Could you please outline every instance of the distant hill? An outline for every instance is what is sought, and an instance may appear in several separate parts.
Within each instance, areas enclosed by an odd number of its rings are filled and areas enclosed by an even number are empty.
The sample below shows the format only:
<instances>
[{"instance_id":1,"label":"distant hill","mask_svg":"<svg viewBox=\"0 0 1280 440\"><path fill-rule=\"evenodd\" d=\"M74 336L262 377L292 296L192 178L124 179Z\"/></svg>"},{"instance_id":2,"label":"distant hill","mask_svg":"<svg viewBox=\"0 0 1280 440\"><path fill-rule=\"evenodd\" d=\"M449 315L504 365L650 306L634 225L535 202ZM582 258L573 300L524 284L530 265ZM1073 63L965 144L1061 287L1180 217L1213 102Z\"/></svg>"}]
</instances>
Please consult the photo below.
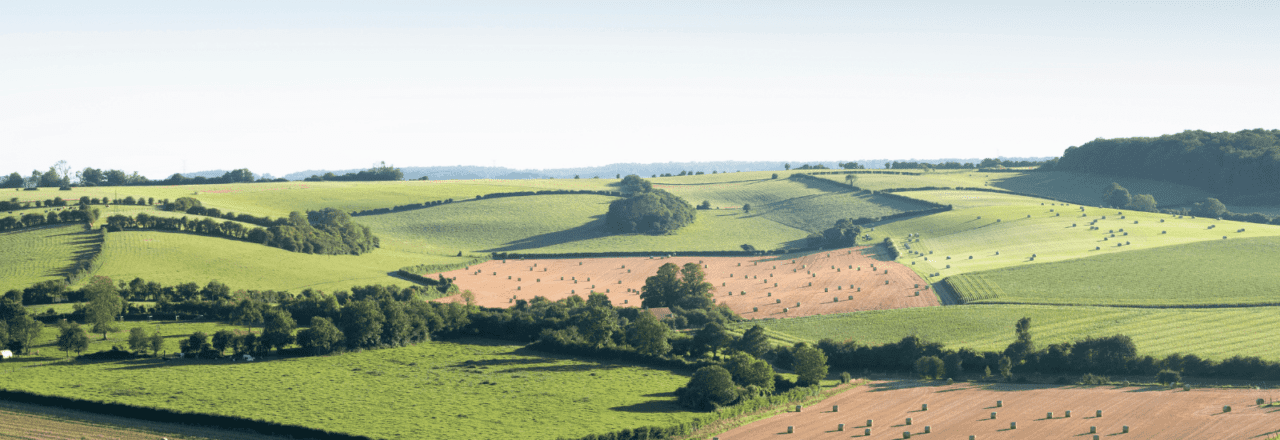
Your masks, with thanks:
<instances>
[{"instance_id":1,"label":"distant hill","mask_svg":"<svg viewBox=\"0 0 1280 440\"><path fill-rule=\"evenodd\" d=\"M538 170L483 166L464 166L400 167L406 180L414 180L426 175L432 180L516 179L569 178L579 176L583 178L600 177L616 177L620 175L636 174L645 177L667 173L678 174L683 171L711 173L712 171L721 172L780 170L789 162L793 168L805 165L822 165L837 170L839 161L716 161L712 162L621 163L592 167L564 168ZM309 170L287 174L283 177L290 180L301 180L314 175L321 175L331 172L337 175L357 172L362 169L346 169L342 170ZM955 162L981 162L981 158L944 158L923 160L911 159L911 161L932 163ZM867 168L884 168L889 159L853 160ZM1047 157L1013 158L999 157L1006 160L1030 160L1041 161L1051 159Z\"/></svg>"}]
</instances>

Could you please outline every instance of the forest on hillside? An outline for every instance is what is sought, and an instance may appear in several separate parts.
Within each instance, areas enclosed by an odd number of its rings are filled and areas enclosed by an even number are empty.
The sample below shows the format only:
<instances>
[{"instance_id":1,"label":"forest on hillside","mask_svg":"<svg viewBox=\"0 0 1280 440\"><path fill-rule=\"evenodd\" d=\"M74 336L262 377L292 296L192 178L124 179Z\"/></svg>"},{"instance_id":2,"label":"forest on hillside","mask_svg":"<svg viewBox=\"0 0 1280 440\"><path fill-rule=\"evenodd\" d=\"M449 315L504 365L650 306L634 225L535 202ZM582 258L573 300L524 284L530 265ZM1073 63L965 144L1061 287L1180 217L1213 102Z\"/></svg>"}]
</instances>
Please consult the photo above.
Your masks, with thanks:
<instances>
[{"instance_id":1,"label":"forest on hillside","mask_svg":"<svg viewBox=\"0 0 1280 440\"><path fill-rule=\"evenodd\" d=\"M1233 133L1224 132L1213 133L1197 130L1156 137L1097 139L1080 146L1068 148L1061 158L1045 167L1051 169L1154 179L1199 187L1216 193L1224 199L1280 199L1280 130L1253 129Z\"/></svg>"}]
</instances>

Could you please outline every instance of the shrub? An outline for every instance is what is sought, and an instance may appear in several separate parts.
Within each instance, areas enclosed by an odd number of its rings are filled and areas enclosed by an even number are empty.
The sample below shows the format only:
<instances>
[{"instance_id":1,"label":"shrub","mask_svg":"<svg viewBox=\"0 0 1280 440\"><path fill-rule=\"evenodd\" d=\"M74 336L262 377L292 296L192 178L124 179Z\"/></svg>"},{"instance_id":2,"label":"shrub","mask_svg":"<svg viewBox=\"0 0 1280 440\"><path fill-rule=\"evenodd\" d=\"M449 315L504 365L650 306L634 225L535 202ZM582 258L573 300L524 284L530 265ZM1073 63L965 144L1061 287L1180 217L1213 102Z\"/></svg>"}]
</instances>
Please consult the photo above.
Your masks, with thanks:
<instances>
[{"instance_id":1,"label":"shrub","mask_svg":"<svg viewBox=\"0 0 1280 440\"><path fill-rule=\"evenodd\" d=\"M711 411L721 406L726 406L737 400L738 393L730 372L721 366L713 365L700 368L696 371L687 385L676 390L677 400L683 406L694 409Z\"/></svg>"},{"instance_id":2,"label":"shrub","mask_svg":"<svg viewBox=\"0 0 1280 440\"><path fill-rule=\"evenodd\" d=\"M1181 382L1181 377L1180 372L1166 369L1160 371L1156 376L1156 382L1166 385L1175 384Z\"/></svg>"}]
</instances>

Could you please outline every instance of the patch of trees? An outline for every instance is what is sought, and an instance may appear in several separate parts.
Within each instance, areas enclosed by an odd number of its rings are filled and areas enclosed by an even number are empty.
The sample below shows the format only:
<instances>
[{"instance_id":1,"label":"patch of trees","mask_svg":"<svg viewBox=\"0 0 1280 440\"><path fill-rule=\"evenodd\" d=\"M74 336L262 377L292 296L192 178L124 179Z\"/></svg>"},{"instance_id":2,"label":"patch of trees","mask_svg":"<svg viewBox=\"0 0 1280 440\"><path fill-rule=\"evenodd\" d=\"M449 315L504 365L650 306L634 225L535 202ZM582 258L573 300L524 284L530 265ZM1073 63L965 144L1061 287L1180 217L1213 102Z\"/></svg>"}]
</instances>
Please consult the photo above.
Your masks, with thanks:
<instances>
[{"instance_id":1,"label":"patch of trees","mask_svg":"<svg viewBox=\"0 0 1280 440\"><path fill-rule=\"evenodd\" d=\"M125 215L114 215L107 218L105 227L110 231L121 231L127 229L146 229L188 232L253 242L294 252L333 255L358 255L369 252L378 247L380 241L368 227L353 222L349 214L333 208L328 208L318 211L292 212L288 219L269 220L245 215L233 216L238 220L242 218L270 227L249 228L233 220L218 222L208 217L200 219L163 217L140 213L133 217ZM195 207L190 209L217 215L223 215L212 208Z\"/></svg>"},{"instance_id":2,"label":"patch of trees","mask_svg":"<svg viewBox=\"0 0 1280 440\"><path fill-rule=\"evenodd\" d=\"M356 173L349 173L341 175L336 175L331 172L326 173L323 175L313 175L302 180L310 182L329 181L395 181L404 180L404 175L401 170L392 166L387 166L383 161L381 166L376 166L367 170L363 170Z\"/></svg>"},{"instance_id":3,"label":"patch of trees","mask_svg":"<svg viewBox=\"0 0 1280 440\"><path fill-rule=\"evenodd\" d=\"M649 191L633 192L631 196L611 203L605 218L605 226L608 231L618 234L637 233L656 235L667 234L692 223L696 217L696 209L681 198L661 189L653 190L649 184ZM624 186L624 193L632 187ZM624 178L624 185L628 184Z\"/></svg>"},{"instance_id":4,"label":"patch of trees","mask_svg":"<svg viewBox=\"0 0 1280 440\"><path fill-rule=\"evenodd\" d=\"M375 215L414 210L428 208L454 202L452 198L449 199L424 202L423 203L399 205L391 208L379 208L352 212L351 216L358 216Z\"/></svg>"},{"instance_id":5,"label":"patch of trees","mask_svg":"<svg viewBox=\"0 0 1280 440\"><path fill-rule=\"evenodd\" d=\"M1145 178L1189 185L1205 189L1227 198L1241 196L1280 193L1280 181L1274 177L1280 174L1280 130L1253 129L1232 133L1226 132L1213 133L1197 130L1156 137L1097 139L1076 147L1069 147L1052 169Z\"/></svg>"},{"instance_id":6,"label":"patch of trees","mask_svg":"<svg viewBox=\"0 0 1280 440\"><path fill-rule=\"evenodd\" d=\"M0 346L10 350L17 354L25 354L42 332L44 326L31 315L23 305L20 298L16 298L7 293L4 298L0 299Z\"/></svg>"},{"instance_id":7,"label":"patch of trees","mask_svg":"<svg viewBox=\"0 0 1280 440\"><path fill-rule=\"evenodd\" d=\"M850 218L837 220L833 227L826 229L820 234L811 235L808 240L809 247L821 247L832 248L856 246L858 238L862 235L862 224L868 223L871 219L866 218L854 219Z\"/></svg>"},{"instance_id":8,"label":"patch of trees","mask_svg":"<svg viewBox=\"0 0 1280 440\"><path fill-rule=\"evenodd\" d=\"M97 208L90 208L86 206L81 206L76 209L65 208L47 212L43 215L34 213L25 214L20 217L16 216L0 218L0 232L26 228L71 223L82 223L87 225L97 220L100 212Z\"/></svg>"}]
</instances>

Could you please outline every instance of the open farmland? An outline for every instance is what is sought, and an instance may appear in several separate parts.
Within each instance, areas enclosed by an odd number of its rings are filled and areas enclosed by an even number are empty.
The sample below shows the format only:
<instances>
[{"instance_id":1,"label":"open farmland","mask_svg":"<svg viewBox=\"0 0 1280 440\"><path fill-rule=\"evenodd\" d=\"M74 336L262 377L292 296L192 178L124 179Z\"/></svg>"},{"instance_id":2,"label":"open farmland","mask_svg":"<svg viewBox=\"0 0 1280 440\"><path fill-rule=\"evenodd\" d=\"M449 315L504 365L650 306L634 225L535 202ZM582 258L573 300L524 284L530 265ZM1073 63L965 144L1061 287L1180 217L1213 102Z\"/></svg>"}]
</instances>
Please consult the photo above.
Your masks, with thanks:
<instances>
[{"instance_id":1,"label":"open farmland","mask_svg":"<svg viewBox=\"0 0 1280 440\"><path fill-rule=\"evenodd\" d=\"M590 291L606 293L615 306L640 306L639 293L647 278L654 275L662 264L670 263L682 266L687 263L703 264L707 282L712 284L716 303L725 304L746 319L779 318L909 307L924 307L940 305L937 296L911 271L897 263L880 261L870 254L870 248L841 249L798 256L766 257L705 257L496 260L443 274L475 293L478 305L489 307L509 307L517 299L529 300L538 295L555 301L575 294L585 298ZM458 301L460 296L454 295L440 301Z\"/></svg>"},{"instance_id":2,"label":"open farmland","mask_svg":"<svg viewBox=\"0 0 1280 440\"><path fill-rule=\"evenodd\" d=\"M751 244L762 249L772 249L807 236L807 232L733 210L699 211L695 223L668 235L648 235L640 234L612 235L605 231L603 218L615 197L592 195L546 195L488 199L443 205L426 209L359 217L357 221L368 226L383 239L384 247L416 253L515 252L558 253L632 251L707 251L740 250L741 244Z\"/></svg>"},{"instance_id":3,"label":"open farmland","mask_svg":"<svg viewBox=\"0 0 1280 440\"><path fill-rule=\"evenodd\" d=\"M928 278L935 280L958 274L1127 252L1195 242L1256 237L1280 236L1280 226L1255 224L1124 210L1085 207L1014 195L971 191L918 191L905 193L912 197L955 206L951 211L880 225L871 234L876 241L890 236L904 245L900 260ZM919 234L918 238L907 239L907 234Z\"/></svg>"},{"instance_id":4,"label":"open farmland","mask_svg":"<svg viewBox=\"0 0 1280 440\"><path fill-rule=\"evenodd\" d=\"M970 302L1001 302L1100 305L1280 305L1280 273L1275 270L1280 257L1280 236L1240 239L1208 241L1035 265L962 275L973 280L973 288L957 287L956 291Z\"/></svg>"},{"instance_id":5,"label":"open farmland","mask_svg":"<svg viewBox=\"0 0 1280 440\"><path fill-rule=\"evenodd\" d=\"M1037 345L1072 342L1088 337L1104 337L1122 333L1132 338L1140 355L1159 357L1175 353L1196 354L1204 358L1221 360L1235 355L1259 357L1270 360L1280 360L1280 345L1260 343L1258 327L1273 320L1280 311L1280 307L1174 309L1071 306L1005 305L964 305L954 306L876 311L737 324L738 331L759 324L770 332L771 337L782 343L815 342L826 337L839 341L852 340L862 344L879 345L898 341L912 335L956 349L966 347L979 351L1002 351L1015 340L1014 326L1021 317L1031 317L1031 331Z\"/></svg>"},{"instance_id":6,"label":"open farmland","mask_svg":"<svg viewBox=\"0 0 1280 440\"><path fill-rule=\"evenodd\" d=\"M796 437L810 439L845 439L851 437L877 439L901 439L905 431L920 436L928 426L932 432L922 438L968 438L971 434L982 440L1020 439L1091 438L1090 427L1102 438L1147 439L1195 438L1230 439L1253 439L1266 437L1276 432L1274 409L1256 405L1256 398L1270 399L1271 391L1212 389L1173 390L1161 387L1096 387L958 383L954 385L934 385L909 381L876 381L845 393L838 394L800 412L789 412L733 429L718 436L727 440L773 439L793 425ZM873 420L871 436L863 436L867 420ZM845 432L836 431L837 424L845 424ZM1231 406L1231 412L1223 412L1223 406ZM834 404L839 406L839 412L831 411Z\"/></svg>"},{"instance_id":7,"label":"open farmland","mask_svg":"<svg viewBox=\"0 0 1280 440\"><path fill-rule=\"evenodd\" d=\"M283 437L264 436L260 434L216 429L179 424L147 422L128 418L108 416L47 406L29 405L4 401L0 401L0 439L78 440L83 439L142 440L153 440L163 438L174 438L192 440L225 440L284 439Z\"/></svg>"},{"instance_id":8,"label":"open farmland","mask_svg":"<svg viewBox=\"0 0 1280 440\"><path fill-rule=\"evenodd\" d=\"M81 363L50 362L32 363L6 374L6 388L62 396L257 419L381 438L419 438L426 433L439 438L496 438L553 439L561 436L573 437L640 426L666 426L688 421L701 414L682 410L668 393L688 381L688 376L617 363L578 360L535 352L513 345L485 340L463 340L321 357L288 358L258 362L130 360Z\"/></svg>"},{"instance_id":9,"label":"open farmland","mask_svg":"<svg viewBox=\"0 0 1280 440\"><path fill-rule=\"evenodd\" d=\"M12 289L21 289L41 281L61 279L67 274L66 270L76 262L77 257L86 256L100 245L96 234L85 231L83 225L75 224L21 230L0 233L0 249L5 249L0 255L0 292Z\"/></svg>"},{"instance_id":10,"label":"open farmland","mask_svg":"<svg viewBox=\"0 0 1280 440\"><path fill-rule=\"evenodd\" d=\"M1022 173L990 173L990 186L1022 193L1034 194L1085 205L1099 205L1103 203L1102 196L1111 186L1112 181L1118 183L1134 195L1141 194L1151 194L1160 206L1183 205L1213 197L1211 193L1195 187L1155 180L1058 171L1045 171Z\"/></svg>"},{"instance_id":11,"label":"open farmland","mask_svg":"<svg viewBox=\"0 0 1280 440\"><path fill-rule=\"evenodd\" d=\"M102 256L102 267L95 274L126 281L137 277L167 285L191 282L203 285L212 280L219 280L235 289L282 290L300 291L305 288L330 291L371 284L394 284L406 286L412 283L387 275L401 267L419 264L447 264L467 260L467 258L411 254L390 249L379 249L361 256L303 254L241 241L183 233L158 231L126 231L108 233Z\"/></svg>"}]
</instances>

